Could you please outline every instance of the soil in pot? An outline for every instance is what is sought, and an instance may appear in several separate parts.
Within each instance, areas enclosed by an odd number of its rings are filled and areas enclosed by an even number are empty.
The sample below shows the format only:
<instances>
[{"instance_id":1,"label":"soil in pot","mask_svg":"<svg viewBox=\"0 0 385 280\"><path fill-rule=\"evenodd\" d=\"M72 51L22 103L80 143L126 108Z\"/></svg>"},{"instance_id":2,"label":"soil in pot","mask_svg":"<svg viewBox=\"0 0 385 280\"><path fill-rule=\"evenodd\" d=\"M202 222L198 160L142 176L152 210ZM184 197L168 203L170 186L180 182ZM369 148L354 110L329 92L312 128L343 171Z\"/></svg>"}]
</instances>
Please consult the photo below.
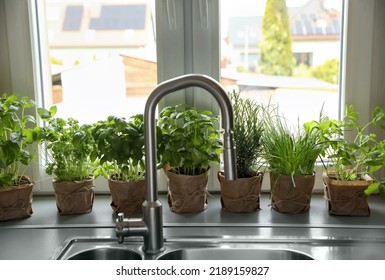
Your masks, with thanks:
<instances>
[{"instance_id":1,"label":"soil in pot","mask_svg":"<svg viewBox=\"0 0 385 280\"><path fill-rule=\"evenodd\" d=\"M109 179L109 188L111 193L112 199L111 206L115 213L123 213L126 215L134 215L142 213L142 205L145 199L146 195L146 185L145 180L133 181L128 182L124 181Z\"/></svg>"},{"instance_id":2,"label":"soil in pot","mask_svg":"<svg viewBox=\"0 0 385 280\"><path fill-rule=\"evenodd\" d=\"M315 174L311 175L297 175L293 176L285 175L274 173L270 173L271 197L271 202L272 208L279 212L286 213L302 213L308 211L310 207L312 191L313 191L315 180Z\"/></svg>"},{"instance_id":3,"label":"soil in pot","mask_svg":"<svg viewBox=\"0 0 385 280\"><path fill-rule=\"evenodd\" d=\"M95 179L91 178L86 180L74 182L59 181L53 180L53 187L55 191L56 201L57 208L60 214L64 215L73 214L82 214L91 212L92 210L95 193L94 192L94 180Z\"/></svg>"},{"instance_id":4,"label":"soil in pot","mask_svg":"<svg viewBox=\"0 0 385 280\"><path fill-rule=\"evenodd\" d=\"M324 172L323 174L324 188L325 200L326 198L329 213L333 215L352 216L370 216L370 211L368 197L364 192L367 187L372 183L371 178L367 178L367 180L353 181L345 181L334 179Z\"/></svg>"},{"instance_id":5,"label":"soil in pot","mask_svg":"<svg viewBox=\"0 0 385 280\"><path fill-rule=\"evenodd\" d=\"M255 212L260 210L260 194L263 177L262 173L257 174L255 176L248 178L238 178L237 180L229 181L225 180L224 173L223 171L219 171L217 175L218 179L220 183L221 193L221 202L222 210L229 212L236 212L240 213L245 212Z\"/></svg>"},{"instance_id":6,"label":"soil in pot","mask_svg":"<svg viewBox=\"0 0 385 280\"><path fill-rule=\"evenodd\" d=\"M207 207L207 190L208 172L198 175L193 176L187 175L176 174L166 170L166 174L168 179L168 195L167 195L169 207L170 207L171 211L178 213L184 213L199 212L205 210Z\"/></svg>"},{"instance_id":7,"label":"soil in pot","mask_svg":"<svg viewBox=\"0 0 385 280\"><path fill-rule=\"evenodd\" d=\"M32 191L33 187L33 183L28 177L24 176L22 180L22 184L17 186L6 187L0 188L0 221L10 220L22 218L29 217L33 214L32 207L33 194Z\"/></svg>"}]
</instances>

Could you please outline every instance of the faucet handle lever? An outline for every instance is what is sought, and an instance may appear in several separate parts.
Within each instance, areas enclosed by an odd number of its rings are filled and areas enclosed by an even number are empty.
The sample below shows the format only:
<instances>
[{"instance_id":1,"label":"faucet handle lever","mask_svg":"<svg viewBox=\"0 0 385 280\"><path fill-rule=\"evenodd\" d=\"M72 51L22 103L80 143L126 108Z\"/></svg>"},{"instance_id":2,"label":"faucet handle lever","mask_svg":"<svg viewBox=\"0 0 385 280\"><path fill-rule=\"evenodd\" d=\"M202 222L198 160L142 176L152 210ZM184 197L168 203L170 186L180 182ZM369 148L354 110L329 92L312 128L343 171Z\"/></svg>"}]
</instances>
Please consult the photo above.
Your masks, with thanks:
<instances>
[{"instance_id":1,"label":"faucet handle lever","mask_svg":"<svg viewBox=\"0 0 385 280\"><path fill-rule=\"evenodd\" d=\"M116 220L116 235L118 238L118 243L123 243L124 241L124 237L128 235L127 234L128 229L127 225L125 225L124 213L118 213L118 216Z\"/></svg>"},{"instance_id":2,"label":"faucet handle lever","mask_svg":"<svg viewBox=\"0 0 385 280\"><path fill-rule=\"evenodd\" d=\"M117 223L118 222L123 222L124 220L124 213L118 213Z\"/></svg>"},{"instance_id":3,"label":"faucet handle lever","mask_svg":"<svg viewBox=\"0 0 385 280\"><path fill-rule=\"evenodd\" d=\"M130 236L145 236L148 234L148 230L146 225L142 219L138 218L126 218L124 217L124 213L118 213L118 216L116 220L116 236L118 237L118 241L119 243L123 243L124 242L124 238Z\"/></svg>"}]
</instances>

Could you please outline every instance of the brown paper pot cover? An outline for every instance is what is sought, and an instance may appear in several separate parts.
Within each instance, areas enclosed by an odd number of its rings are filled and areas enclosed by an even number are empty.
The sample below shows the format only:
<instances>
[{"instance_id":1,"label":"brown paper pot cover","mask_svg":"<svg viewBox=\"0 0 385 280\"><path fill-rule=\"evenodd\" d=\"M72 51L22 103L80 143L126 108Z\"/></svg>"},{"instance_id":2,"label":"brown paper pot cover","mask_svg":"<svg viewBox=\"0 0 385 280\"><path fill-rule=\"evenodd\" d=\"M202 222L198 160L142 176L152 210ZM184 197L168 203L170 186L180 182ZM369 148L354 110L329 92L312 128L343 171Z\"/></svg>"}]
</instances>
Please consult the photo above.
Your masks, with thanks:
<instances>
[{"instance_id":1,"label":"brown paper pot cover","mask_svg":"<svg viewBox=\"0 0 385 280\"><path fill-rule=\"evenodd\" d=\"M323 175L325 200L327 200L327 204L328 208L330 214L334 215L353 216L370 216L370 211L368 201L368 197L363 191L371 184L372 180L362 181L344 181L331 179L324 171Z\"/></svg>"},{"instance_id":2,"label":"brown paper pot cover","mask_svg":"<svg viewBox=\"0 0 385 280\"><path fill-rule=\"evenodd\" d=\"M168 178L168 193L167 197L169 206L172 212L183 213L199 212L205 210L207 207L207 188L208 174L207 172L199 175L194 176L175 174L169 171L165 171Z\"/></svg>"},{"instance_id":3,"label":"brown paper pot cover","mask_svg":"<svg viewBox=\"0 0 385 280\"><path fill-rule=\"evenodd\" d=\"M55 191L56 203L59 213L64 215L71 214L79 214L88 213L92 211L93 203L95 194L94 193L94 180L92 179L75 182L58 181L54 180L53 183L53 187Z\"/></svg>"},{"instance_id":4,"label":"brown paper pot cover","mask_svg":"<svg viewBox=\"0 0 385 280\"><path fill-rule=\"evenodd\" d=\"M301 213L306 212L310 208L311 198L312 193L315 181L315 175L300 175L292 176L287 175L283 175L275 173L270 173L270 178L272 201L272 208L280 212L285 213ZM293 181L294 179L295 187Z\"/></svg>"},{"instance_id":5,"label":"brown paper pot cover","mask_svg":"<svg viewBox=\"0 0 385 280\"><path fill-rule=\"evenodd\" d=\"M115 213L124 213L125 215L142 214L142 203L144 202L146 194L146 187L145 180L134 181L130 182L125 181L121 181L109 179L109 188L111 193L112 199L111 206Z\"/></svg>"},{"instance_id":6,"label":"brown paper pot cover","mask_svg":"<svg viewBox=\"0 0 385 280\"><path fill-rule=\"evenodd\" d=\"M31 216L33 212L32 207L33 193L32 195L33 184L29 178L30 183L24 184L25 185L6 187L0 188L0 221L16 219L27 217Z\"/></svg>"},{"instance_id":7,"label":"brown paper pot cover","mask_svg":"<svg viewBox=\"0 0 385 280\"><path fill-rule=\"evenodd\" d=\"M220 183L221 193L221 202L222 210L229 212L255 212L260 210L260 192L263 178L263 174L259 174L256 176L248 178L238 178L237 180L229 181L225 180L224 173L223 171L219 171L217 175L218 179Z\"/></svg>"}]
</instances>

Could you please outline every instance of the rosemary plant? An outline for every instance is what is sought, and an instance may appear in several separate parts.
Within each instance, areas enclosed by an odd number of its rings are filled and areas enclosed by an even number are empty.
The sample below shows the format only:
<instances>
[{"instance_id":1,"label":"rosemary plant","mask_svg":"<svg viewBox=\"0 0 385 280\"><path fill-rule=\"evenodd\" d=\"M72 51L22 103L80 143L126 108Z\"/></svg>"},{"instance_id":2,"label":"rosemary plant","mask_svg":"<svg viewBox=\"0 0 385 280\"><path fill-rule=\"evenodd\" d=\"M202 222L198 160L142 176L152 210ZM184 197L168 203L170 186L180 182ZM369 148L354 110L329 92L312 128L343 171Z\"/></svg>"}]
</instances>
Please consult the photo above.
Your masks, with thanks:
<instances>
[{"instance_id":1,"label":"rosemary plant","mask_svg":"<svg viewBox=\"0 0 385 280\"><path fill-rule=\"evenodd\" d=\"M262 115L263 107L256 102L250 99L240 97L240 93L234 91L229 93L230 99L231 99L234 112L234 139L236 146L237 178L245 178L254 176L261 166L260 167L259 160L261 159L262 147L261 139L263 131L263 120ZM252 169L257 169L256 171Z\"/></svg>"}]
</instances>

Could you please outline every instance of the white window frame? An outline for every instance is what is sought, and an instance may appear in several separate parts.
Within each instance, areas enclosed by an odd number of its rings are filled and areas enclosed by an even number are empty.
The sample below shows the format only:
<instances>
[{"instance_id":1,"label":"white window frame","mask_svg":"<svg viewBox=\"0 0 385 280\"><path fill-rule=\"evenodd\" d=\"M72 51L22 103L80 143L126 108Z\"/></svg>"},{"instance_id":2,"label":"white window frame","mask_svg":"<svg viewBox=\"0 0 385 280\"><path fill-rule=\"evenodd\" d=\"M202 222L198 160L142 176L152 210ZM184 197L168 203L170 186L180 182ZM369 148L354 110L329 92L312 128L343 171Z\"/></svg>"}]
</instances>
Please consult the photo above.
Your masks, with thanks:
<instances>
[{"instance_id":1,"label":"white window frame","mask_svg":"<svg viewBox=\"0 0 385 280\"><path fill-rule=\"evenodd\" d=\"M219 79L219 0L201 0L197 1L189 0L156 0L158 75L158 82L186 73L203 73ZM345 104L353 104L359 112L362 121L368 120L374 107L379 105L385 108L385 101L383 97L385 90L385 83L381 82L385 79L385 54L382 50L385 40L382 34L382 30L385 26L385 20L383 16L385 9L385 1L379 0L345 0L344 19L345 28L341 39L343 43L341 73L341 113ZM0 49L0 89L5 92L13 92L26 95L34 99L41 105L45 103L43 92L50 92L48 61L48 50L42 47L45 42L37 43L37 31L43 34L44 30L36 29L35 16L43 11L39 8L43 1L37 0L0 0ZM182 101L199 106L203 104L200 95L199 89L189 89L183 94L178 93L168 96L160 106L164 106ZM42 179L42 167L37 162L29 171L30 175L35 181L35 192L52 192L51 183ZM166 13L170 14L170 9L175 11L174 15L175 25L172 19ZM202 8L208 22L202 20ZM213 101L212 110L218 110ZM211 179L211 184L215 185L215 180ZM166 28L170 24L174 29ZM205 10L206 5L209 9Z\"/></svg>"}]
</instances>

